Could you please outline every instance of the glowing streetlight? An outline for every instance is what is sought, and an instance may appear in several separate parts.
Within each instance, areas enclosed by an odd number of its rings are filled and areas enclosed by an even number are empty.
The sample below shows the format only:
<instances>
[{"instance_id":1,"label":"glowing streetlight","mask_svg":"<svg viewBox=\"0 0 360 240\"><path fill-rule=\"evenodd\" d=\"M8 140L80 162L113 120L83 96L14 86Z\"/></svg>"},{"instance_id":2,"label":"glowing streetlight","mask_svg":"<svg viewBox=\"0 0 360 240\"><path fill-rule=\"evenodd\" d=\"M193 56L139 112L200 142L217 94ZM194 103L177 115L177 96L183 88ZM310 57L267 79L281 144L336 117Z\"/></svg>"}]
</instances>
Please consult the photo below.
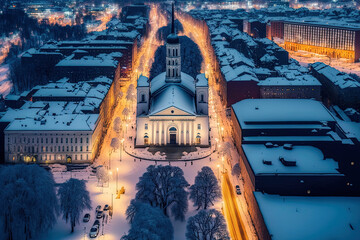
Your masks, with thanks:
<instances>
[{"instance_id":1,"label":"glowing streetlight","mask_svg":"<svg viewBox=\"0 0 360 240\"><path fill-rule=\"evenodd\" d=\"M124 137L121 141L120 147L119 152L120 150L120 163L122 160L122 146L124 142Z\"/></svg>"},{"instance_id":2,"label":"glowing streetlight","mask_svg":"<svg viewBox=\"0 0 360 240\"><path fill-rule=\"evenodd\" d=\"M220 165L219 164L217 165L218 171L218 178L220 181L220 172L219 168L220 170Z\"/></svg>"},{"instance_id":3,"label":"glowing streetlight","mask_svg":"<svg viewBox=\"0 0 360 240\"><path fill-rule=\"evenodd\" d=\"M118 192L118 167L116 170L116 195Z\"/></svg>"},{"instance_id":4,"label":"glowing streetlight","mask_svg":"<svg viewBox=\"0 0 360 240\"><path fill-rule=\"evenodd\" d=\"M222 173L224 173L224 157L222 157Z\"/></svg>"}]
</instances>

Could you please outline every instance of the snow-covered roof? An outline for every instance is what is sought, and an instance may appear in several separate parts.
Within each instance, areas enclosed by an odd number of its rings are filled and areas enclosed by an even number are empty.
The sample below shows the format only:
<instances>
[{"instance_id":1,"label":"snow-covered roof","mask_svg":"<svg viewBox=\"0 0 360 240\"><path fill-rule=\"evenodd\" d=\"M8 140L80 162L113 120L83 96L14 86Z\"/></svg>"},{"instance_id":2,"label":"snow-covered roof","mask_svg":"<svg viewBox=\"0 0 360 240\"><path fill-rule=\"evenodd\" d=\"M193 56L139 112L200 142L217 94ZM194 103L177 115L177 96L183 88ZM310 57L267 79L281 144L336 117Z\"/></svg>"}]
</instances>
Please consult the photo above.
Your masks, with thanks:
<instances>
[{"instance_id":1,"label":"snow-covered roof","mask_svg":"<svg viewBox=\"0 0 360 240\"><path fill-rule=\"evenodd\" d=\"M324 156L321 150L312 146L293 146L292 149L288 150L281 146L277 147L268 148L263 144L242 144L243 151L255 175L266 174L336 174L340 173L336 170L338 167L338 163L332 159L324 159ZM278 159L282 158L286 161L295 161L297 166L286 166ZM265 164L264 161L271 162L271 164Z\"/></svg>"},{"instance_id":2,"label":"snow-covered roof","mask_svg":"<svg viewBox=\"0 0 360 240\"><path fill-rule=\"evenodd\" d=\"M301 76L294 78L296 79L288 80L287 78L283 77L270 77L263 80L258 83L259 86L321 86L321 84L317 79L310 75L301 75Z\"/></svg>"},{"instance_id":3,"label":"snow-covered roof","mask_svg":"<svg viewBox=\"0 0 360 240\"><path fill-rule=\"evenodd\" d=\"M208 87L208 80L203 72L202 74L198 74L196 77L196 86L199 87Z\"/></svg>"},{"instance_id":4,"label":"snow-covered roof","mask_svg":"<svg viewBox=\"0 0 360 240\"><path fill-rule=\"evenodd\" d=\"M186 89L194 94L195 92L195 80L189 75L182 72L181 73L181 82L179 83L174 83L172 84L178 85ZM163 72L151 80L150 84L151 90L151 94L155 93L155 92L163 87L169 83L167 83L165 82L166 78L166 74L167 73Z\"/></svg>"},{"instance_id":5,"label":"snow-covered roof","mask_svg":"<svg viewBox=\"0 0 360 240\"><path fill-rule=\"evenodd\" d=\"M272 126L268 123L272 122L279 127L286 125L294 124L294 128L301 127L301 123L305 123L306 127L312 127L309 125L324 122L335 122L334 118L321 102L308 99L246 99L231 105L239 122L244 127L256 127L255 125L249 123L257 123L257 125L264 125Z\"/></svg>"},{"instance_id":6,"label":"snow-covered roof","mask_svg":"<svg viewBox=\"0 0 360 240\"><path fill-rule=\"evenodd\" d=\"M179 109L189 114L195 115L196 111L194 97L191 95L181 87L177 85L173 85L171 84L164 89L155 96L152 100L149 115L153 115L162 111L170 107L174 107Z\"/></svg>"},{"instance_id":7,"label":"snow-covered roof","mask_svg":"<svg viewBox=\"0 0 360 240\"><path fill-rule=\"evenodd\" d=\"M340 239L358 239L360 235L360 197L342 197L288 196L271 195L258 192L254 192L255 197L267 228L272 239L281 240L286 240L290 239L297 240Z\"/></svg>"},{"instance_id":8,"label":"snow-covered roof","mask_svg":"<svg viewBox=\"0 0 360 240\"><path fill-rule=\"evenodd\" d=\"M138 79L137 83L137 87L148 87L150 85L148 81L148 77L141 75L140 76Z\"/></svg>"},{"instance_id":9,"label":"snow-covered roof","mask_svg":"<svg viewBox=\"0 0 360 240\"><path fill-rule=\"evenodd\" d=\"M23 119L15 120L10 123L5 130L5 131L93 131L96 126L97 120L99 116L98 114L65 114L67 115L55 116L45 116L38 120L27 118Z\"/></svg>"},{"instance_id":10,"label":"snow-covered roof","mask_svg":"<svg viewBox=\"0 0 360 240\"><path fill-rule=\"evenodd\" d=\"M340 71L321 62L318 62L311 64L311 67L318 72L326 77L328 80L333 82L333 84L343 89L346 88L358 88L360 87L360 83L347 74Z\"/></svg>"},{"instance_id":11,"label":"snow-covered roof","mask_svg":"<svg viewBox=\"0 0 360 240\"><path fill-rule=\"evenodd\" d=\"M117 52L116 53L106 54L101 54L96 57L90 56L85 56L80 59L74 59L74 54L73 54L66 58L60 61L56 66L57 67L109 67L116 67L117 65L117 61L112 58L115 57L121 57L122 55L121 53Z\"/></svg>"}]
</instances>

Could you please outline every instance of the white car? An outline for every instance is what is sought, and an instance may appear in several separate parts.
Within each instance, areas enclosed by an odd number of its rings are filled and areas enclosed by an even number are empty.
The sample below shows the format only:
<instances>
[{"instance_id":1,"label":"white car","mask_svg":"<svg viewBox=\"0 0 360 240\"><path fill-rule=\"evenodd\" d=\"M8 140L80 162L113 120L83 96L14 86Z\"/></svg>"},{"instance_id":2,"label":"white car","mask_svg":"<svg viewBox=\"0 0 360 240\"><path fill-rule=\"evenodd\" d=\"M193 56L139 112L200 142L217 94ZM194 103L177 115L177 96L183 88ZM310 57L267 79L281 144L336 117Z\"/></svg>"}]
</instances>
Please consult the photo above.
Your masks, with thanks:
<instances>
[{"instance_id":1,"label":"white car","mask_svg":"<svg viewBox=\"0 0 360 240\"><path fill-rule=\"evenodd\" d=\"M97 218L98 219L102 218L104 213L102 212L104 211L97 211L96 219Z\"/></svg>"},{"instance_id":2,"label":"white car","mask_svg":"<svg viewBox=\"0 0 360 240\"><path fill-rule=\"evenodd\" d=\"M90 238L96 238L98 236L99 230L99 226L97 225L96 225L92 226L92 227L89 234Z\"/></svg>"}]
</instances>

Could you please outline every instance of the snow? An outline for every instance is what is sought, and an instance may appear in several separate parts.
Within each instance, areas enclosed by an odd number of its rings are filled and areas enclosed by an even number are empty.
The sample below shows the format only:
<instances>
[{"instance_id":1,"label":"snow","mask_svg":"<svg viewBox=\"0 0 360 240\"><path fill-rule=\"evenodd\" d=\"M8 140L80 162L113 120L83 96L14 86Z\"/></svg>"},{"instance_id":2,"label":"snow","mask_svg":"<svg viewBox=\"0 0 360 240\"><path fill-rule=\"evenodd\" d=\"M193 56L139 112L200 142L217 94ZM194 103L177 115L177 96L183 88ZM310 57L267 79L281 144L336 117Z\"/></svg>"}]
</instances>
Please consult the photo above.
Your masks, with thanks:
<instances>
[{"instance_id":1,"label":"snow","mask_svg":"<svg viewBox=\"0 0 360 240\"><path fill-rule=\"evenodd\" d=\"M316 71L325 76L328 80L333 82L333 84L338 86L343 89L346 88L358 88L360 87L360 83L358 82L347 74L343 73L336 69L325 64L321 62L316 62L318 63L311 64L311 67L315 69Z\"/></svg>"},{"instance_id":2,"label":"snow","mask_svg":"<svg viewBox=\"0 0 360 240\"><path fill-rule=\"evenodd\" d=\"M140 87L148 87L149 85L148 78L146 76L140 75L139 80L138 78L137 86Z\"/></svg>"},{"instance_id":3,"label":"snow","mask_svg":"<svg viewBox=\"0 0 360 240\"><path fill-rule=\"evenodd\" d=\"M358 239L360 235L360 197L313 197L283 196L263 194L259 192L253 192L257 201L265 222L270 234L274 240L285 240L290 239L295 240L336 239Z\"/></svg>"},{"instance_id":4,"label":"snow","mask_svg":"<svg viewBox=\"0 0 360 240\"><path fill-rule=\"evenodd\" d=\"M249 163L255 175L260 174L267 174L271 173L278 174L340 174L337 170L338 164L332 159L324 159L324 156L320 149L310 146L295 146L290 150L285 149L282 146L269 148L262 144L243 144L242 147ZM287 161L296 161L296 166L284 166L278 158L282 157ZM271 165L264 164L263 161L271 161Z\"/></svg>"},{"instance_id":5,"label":"snow","mask_svg":"<svg viewBox=\"0 0 360 240\"><path fill-rule=\"evenodd\" d=\"M208 87L208 80L203 72L202 74L198 74L196 77L196 87Z\"/></svg>"},{"instance_id":6,"label":"snow","mask_svg":"<svg viewBox=\"0 0 360 240\"><path fill-rule=\"evenodd\" d=\"M164 72L163 72L151 80L150 83L151 92L152 94L156 92L158 90L162 88L165 84L166 77L166 73ZM182 72L181 73L181 82L177 84L187 89L193 93L195 93L195 80L189 75Z\"/></svg>"},{"instance_id":7,"label":"snow","mask_svg":"<svg viewBox=\"0 0 360 240\"><path fill-rule=\"evenodd\" d=\"M257 124L268 122L281 122L285 124L289 124L295 121L297 125L302 125L297 122L323 122L321 121L329 122L333 122L334 118L324 106L322 103L314 100L304 99L246 99L232 105L232 107L240 124L245 124L249 122L257 122Z\"/></svg>"},{"instance_id":8,"label":"snow","mask_svg":"<svg viewBox=\"0 0 360 240\"><path fill-rule=\"evenodd\" d=\"M173 107L177 108L189 114L194 115L196 114L196 111L194 97L192 96L179 86L177 85L170 85L162 91L152 98L152 101L149 115L153 115L162 111L168 108ZM178 115L180 113L175 111L174 115Z\"/></svg>"},{"instance_id":9,"label":"snow","mask_svg":"<svg viewBox=\"0 0 360 240\"><path fill-rule=\"evenodd\" d=\"M38 120L28 118L24 119L17 119L13 121L9 124L5 130L5 131L76 131L94 131L96 127L96 124L98 120L99 114L66 114L68 115L54 116L45 116Z\"/></svg>"},{"instance_id":10,"label":"snow","mask_svg":"<svg viewBox=\"0 0 360 240\"><path fill-rule=\"evenodd\" d=\"M321 86L321 84L317 79L310 75L302 75L300 76L295 78L291 80L286 79L288 78L282 77L270 77L266 79L259 82L258 85L261 86L275 86L273 85L280 86Z\"/></svg>"}]
</instances>

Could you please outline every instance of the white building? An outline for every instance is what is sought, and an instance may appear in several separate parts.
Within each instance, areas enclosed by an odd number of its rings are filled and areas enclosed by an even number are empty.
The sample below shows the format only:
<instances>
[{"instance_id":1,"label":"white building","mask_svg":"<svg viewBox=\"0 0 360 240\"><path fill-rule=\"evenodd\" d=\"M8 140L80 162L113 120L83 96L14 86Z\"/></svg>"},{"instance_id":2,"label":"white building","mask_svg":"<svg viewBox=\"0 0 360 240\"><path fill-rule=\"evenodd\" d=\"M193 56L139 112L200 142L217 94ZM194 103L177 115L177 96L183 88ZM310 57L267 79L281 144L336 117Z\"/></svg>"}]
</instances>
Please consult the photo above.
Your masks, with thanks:
<instances>
[{"instance_id":1,"label":"white building","mask_svg":"<svg viewBox=\"0 0 360 240\"><path fill-rule=\"evenodd\" d=\"M5 159L7 163L31 162L42 163L53 163L57 162L66 163L81 163L90 162L95 158L93 149L97 147L101 129L98 124L99 114L69 114L71 115L53 116L45 116L38 120L29 118L23 119L18 119L11 122L5 130Z\"/></svg>"},{"instance_id":2,"label":"white building","mask_svg":"<svg viewBox=\"0 0 360 240\"><path fill-rule=\"evenodd\" d=\"M150 81L144 76L139 76L137 87L137 119L136 123L137 129L136 146L161 145L190 145L209 146L209 130L208 107L208 81L204 74L199 74L195 79L181 71L181 61L179 37L175 34L174 27L172 23L172 33L167 37L166 50L166 72L161 73Z\"/></svg>"}]
</instances>

